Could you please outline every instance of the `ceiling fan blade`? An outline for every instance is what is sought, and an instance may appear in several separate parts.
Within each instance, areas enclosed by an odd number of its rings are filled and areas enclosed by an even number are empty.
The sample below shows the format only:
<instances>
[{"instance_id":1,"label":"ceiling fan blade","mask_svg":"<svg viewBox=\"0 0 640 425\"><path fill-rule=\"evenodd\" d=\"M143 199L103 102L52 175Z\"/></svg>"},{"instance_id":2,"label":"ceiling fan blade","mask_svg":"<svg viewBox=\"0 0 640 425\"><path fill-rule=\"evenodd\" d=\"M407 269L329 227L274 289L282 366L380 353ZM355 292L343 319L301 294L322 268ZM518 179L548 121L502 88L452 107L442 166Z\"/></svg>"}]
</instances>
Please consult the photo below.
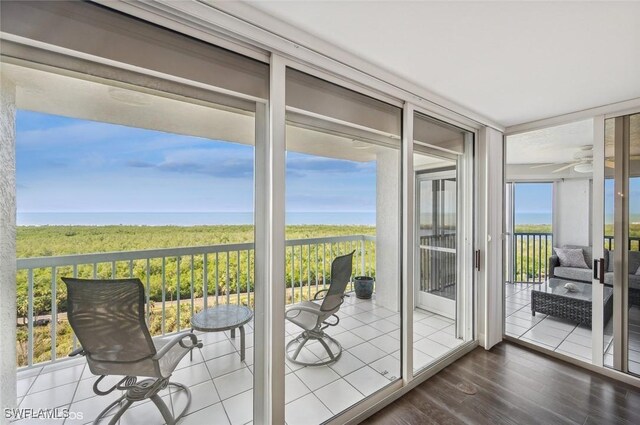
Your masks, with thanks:
<instances>
[{"instance_id":1,"label":"ceiling fan blade","mask_svg":"<svg viewBox=\"0 0 640 425\"><path fill-rule=\"evenodd\" d=\"M541 164L530 166L530 169L544 168L545 167L558 165L564 163L547 163L545 164Z\"/></svg>"},{"instance_id":2,"label":"ceiling fan blade","mask_svg":"<svg viewBox=\"0 0 640 425\"><path fill-rule=\"evenodd\" d=\"M559 168L552 171L552 173L556 173L572 167L579 164L583 163L583 161L578 161L580 162L574 162Z\"/></svg>"}]
</instances>

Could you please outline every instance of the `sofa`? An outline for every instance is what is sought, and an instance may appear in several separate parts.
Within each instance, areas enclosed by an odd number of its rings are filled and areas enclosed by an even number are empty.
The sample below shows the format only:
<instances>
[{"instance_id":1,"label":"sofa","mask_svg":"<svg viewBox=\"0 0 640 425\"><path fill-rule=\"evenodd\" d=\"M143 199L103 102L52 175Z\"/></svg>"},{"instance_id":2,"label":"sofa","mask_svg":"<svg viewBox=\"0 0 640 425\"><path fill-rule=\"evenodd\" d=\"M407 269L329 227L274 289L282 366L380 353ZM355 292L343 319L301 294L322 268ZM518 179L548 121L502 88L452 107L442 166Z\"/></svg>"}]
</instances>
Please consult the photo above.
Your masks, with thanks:
<instances>
[{"instance_id":1,"label":"sofa","mask_svg":"<svg viewBox=\"0 0 640 425\"><path fill-rule=\"evenodd\" d=\"M590 246L566 245L562 248L582 249L585 260L588 268L579 268L562 266L558 257L555 253L549 258L548 267L548 278L558 278L588 283L592 283L593 275L593 260L592 249ZM640 266L640 251L629 251L628 257L629 289L629 305L640 305L640 275L636 275L636 272ZM614 276L613 269L614 251L604 250L605 270L605 284L612 285Z\"/></svg>"},{"instance_id":2,"label":"sofa","mask_svg":"<svg viewBox=\"0 0 640 425\"><path fill-rule=\"evenodd\" d=\"M582 249L585 261L588 268L579 268L562 266L558 257L554 251L548 262L549 271L548 276L553 277L577 281L591 283L593 276L593 263L592 248L588 246L566 245L561 248ZM608 270L608 261L609 253L605 249L605 270Z\"/></svg>"}]
</instances>

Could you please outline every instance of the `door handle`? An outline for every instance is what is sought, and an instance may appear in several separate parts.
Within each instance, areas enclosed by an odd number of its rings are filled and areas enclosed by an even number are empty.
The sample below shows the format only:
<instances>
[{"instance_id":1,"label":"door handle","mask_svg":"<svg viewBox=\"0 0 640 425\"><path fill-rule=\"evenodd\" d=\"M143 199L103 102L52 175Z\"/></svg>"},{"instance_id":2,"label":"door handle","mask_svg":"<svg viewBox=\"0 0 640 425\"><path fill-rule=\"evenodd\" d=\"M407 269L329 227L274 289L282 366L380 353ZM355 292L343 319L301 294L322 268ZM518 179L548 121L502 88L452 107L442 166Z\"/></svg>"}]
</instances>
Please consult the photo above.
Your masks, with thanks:
<instances>
[{"instance_id":1,"label":"door handle","mask_svg":"<svg viewBox=\"0 0 640 425\"><path fill-rule=\"evenodd\" d=\"M594 259L593 262L593 279L599 279L599 266L598 268L599 261L598 259Z\"/></svg>"},{"instance_id":2,"label":"door handle","mask_svg":"<svg viewBox=\"0 0 640 425\"><path fill-rule=\"evenodd\" d=\"M475 253L475 267L477 271L480 271L480 250L476 250Z\"/></svg>"},{"instance_id":3,"label":"door handle","mask_svg":"<svg viewBox=\"0 0 640 425\"><path fill-rule=\"evenodd\" d=\"M599 261L599 282L602 284L606 283L605 282L605 262L604 258L600 258Z\"/></svg>"}]
</instances>

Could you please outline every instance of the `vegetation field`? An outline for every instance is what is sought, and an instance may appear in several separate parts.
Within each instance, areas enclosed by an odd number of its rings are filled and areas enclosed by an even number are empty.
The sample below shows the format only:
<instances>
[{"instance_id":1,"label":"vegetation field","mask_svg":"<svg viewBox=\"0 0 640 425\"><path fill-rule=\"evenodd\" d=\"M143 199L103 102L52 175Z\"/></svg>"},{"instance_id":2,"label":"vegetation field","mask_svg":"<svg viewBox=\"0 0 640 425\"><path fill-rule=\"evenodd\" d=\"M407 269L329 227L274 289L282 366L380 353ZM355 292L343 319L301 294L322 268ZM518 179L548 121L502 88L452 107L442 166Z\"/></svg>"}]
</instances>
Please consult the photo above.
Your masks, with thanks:
<instances>
[{"instance_id":1,"label":"vegetation field","mask_svg":"<svg viewBox=\"0 0 640 425\"><path fill-rule=\"evenodd\" d=\"M65 357L73 348L72 332L66 320L66 288L59 277L68 276L110 278L139 277L143 283L149 282L149 326L152 334L171 333L188 327L191 310L199 311L204 303L204 282L207 282L208 305L219 303L237 303L253 306L254 278L254 254L252 249L227 252L172 257L138 260L79 265L75 270L71 267L56 267L54 278L51 268L33 269L33 313L40 322L34 328L34 363L51 360L52 323L48 323L53 306L52 295L52 281L56 282L55 307L58 313L56 328L56 357ZM153 249L249 243L254 241L253 226L244 225L224 226L24 226L18 227L17 246L18 258L40 257ZM360 250L360 245L355 241L337 244L301 245L288 248L286 258L286 298L289 303L312 297L318 287L328 282L332 257L354 249ZM299 225L286 227L286 240L353 235L375 235L375 228L370 226ZM20 269L17 276L18 364L27 365L28 329L28 272ZM368 274L375 275L375 243L366 241L364 258L358 257L354 270L360 269L363 260ZM178 325L178 298L182 300ZM162 321L162 304L166 315ZM206 276L204 272L205 260L207 265Z\"/></svg>"}]
</instances>

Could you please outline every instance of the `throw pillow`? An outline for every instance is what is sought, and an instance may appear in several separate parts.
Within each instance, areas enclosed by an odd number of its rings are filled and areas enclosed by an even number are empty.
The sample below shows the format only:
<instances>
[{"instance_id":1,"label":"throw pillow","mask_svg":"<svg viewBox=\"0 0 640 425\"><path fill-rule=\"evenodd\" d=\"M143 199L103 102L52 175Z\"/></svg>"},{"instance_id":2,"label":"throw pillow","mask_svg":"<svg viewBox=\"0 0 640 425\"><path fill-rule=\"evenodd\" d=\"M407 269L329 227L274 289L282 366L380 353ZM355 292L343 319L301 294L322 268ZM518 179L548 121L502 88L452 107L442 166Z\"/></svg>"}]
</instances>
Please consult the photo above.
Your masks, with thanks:
<instances>
[{"instance_id":1,"label":"throw pillow","mask_svg":"<svg viewBox=\"0 0 640 425\"><path fill-rule=\"evenodd\" d=\"M639 266L636 271L635 274L636 275L640 275L640 266Z\"/></svg>"},{"instance_id":2,"label":"throw pillow","mask_svg":"<svg viewBox=\"0 0 640 425\"><path fill-rule=\"evenodd\" d=\"M554 248L554 250L559 259L561 266L566 267L583 268L588 269L589 267L586 263L582 249L558 248Z\"/></svg>"}]
</instances>

